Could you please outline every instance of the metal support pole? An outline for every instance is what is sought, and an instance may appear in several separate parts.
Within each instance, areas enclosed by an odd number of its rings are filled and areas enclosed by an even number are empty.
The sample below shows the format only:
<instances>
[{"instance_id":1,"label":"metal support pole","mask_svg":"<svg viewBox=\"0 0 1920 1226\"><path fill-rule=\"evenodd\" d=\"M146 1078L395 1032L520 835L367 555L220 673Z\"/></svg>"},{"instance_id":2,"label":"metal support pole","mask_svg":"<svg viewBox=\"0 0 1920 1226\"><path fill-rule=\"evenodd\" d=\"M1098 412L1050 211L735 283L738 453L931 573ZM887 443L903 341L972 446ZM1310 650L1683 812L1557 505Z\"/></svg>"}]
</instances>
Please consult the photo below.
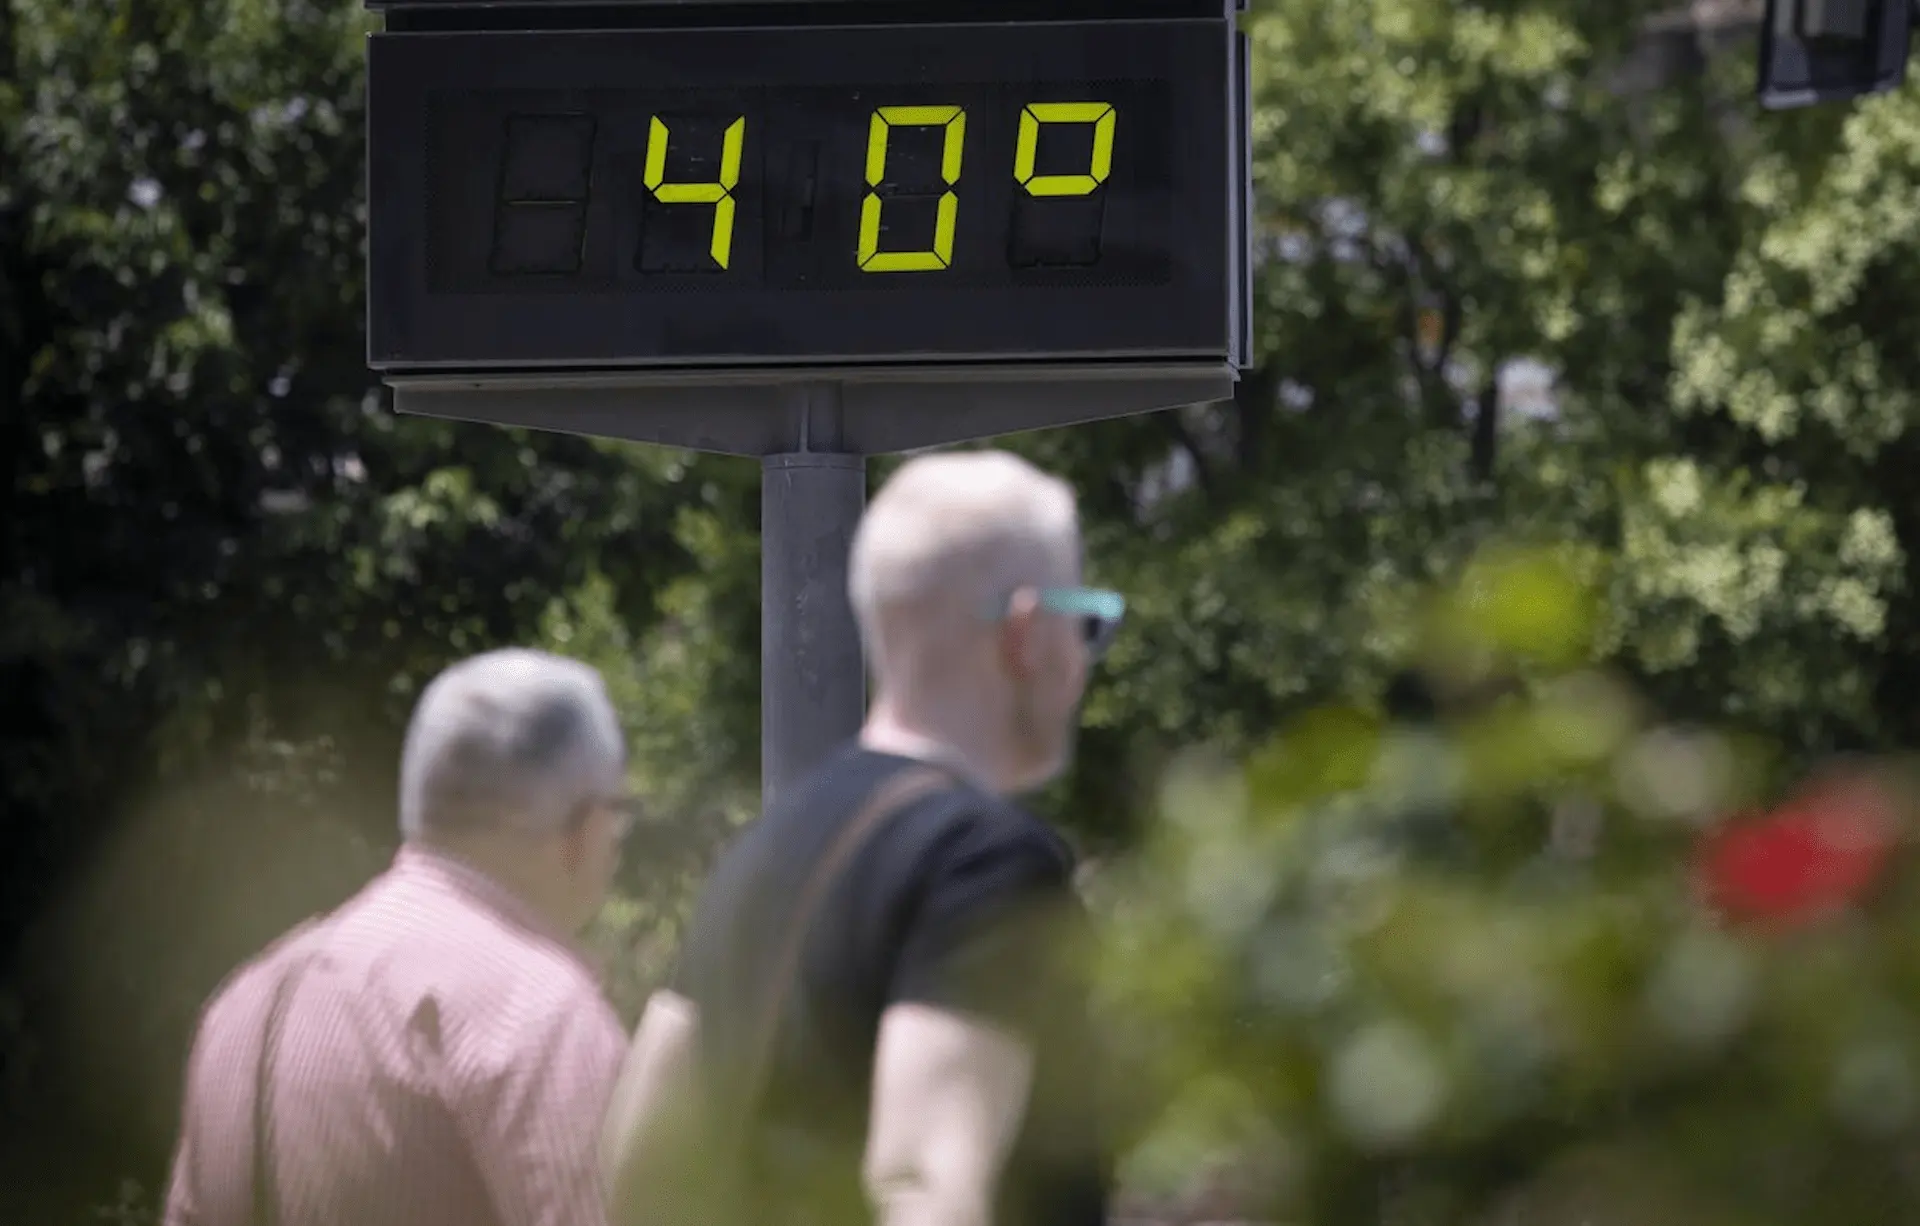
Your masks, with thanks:
<instances>
[{"instance_id":1,"label":"metal support pole","mask_svg":"<svg viewBox=\"0 0 1920 1226\"><path fill-rule=\"evenodd\" d=\"M866 464L863 456L830 452L799 452L765 456L762 477L762 802L770 806L777 792L824 760L834 748L856 735L864 718L866 678L862 649L847 594L848 554L866 500Z\"/></svg>"}]
</instances>

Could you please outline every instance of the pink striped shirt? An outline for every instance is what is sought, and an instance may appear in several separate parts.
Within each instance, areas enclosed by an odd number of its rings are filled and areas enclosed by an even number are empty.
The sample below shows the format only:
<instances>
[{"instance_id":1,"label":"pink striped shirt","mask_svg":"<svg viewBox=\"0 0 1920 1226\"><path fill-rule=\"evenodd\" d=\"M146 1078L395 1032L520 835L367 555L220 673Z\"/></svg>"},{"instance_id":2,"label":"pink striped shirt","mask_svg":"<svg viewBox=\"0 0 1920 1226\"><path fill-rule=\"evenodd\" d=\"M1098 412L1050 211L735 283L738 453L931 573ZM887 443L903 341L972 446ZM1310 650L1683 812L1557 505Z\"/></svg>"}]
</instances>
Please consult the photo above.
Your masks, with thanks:
<instances>
[{"instance_id":1,"label":"pink striped shirt","mask_svg":"<svg viewBox=\"0 0 1920 1226\"><path fill-rule=\"evenodd\" d=\"M233 975L207 1006L189 1058L182 1121L164 1219L165 1226L245 1226L252 1221L256 1078L267 1019L282 983L290 983L267 1078L274 1226L603 1226L608 1221L596 1160L604 1111L624 1056L626 1036L593 971L570 940L481 873L449 857L409 846L388 870L332 915L297 929Z\"/></svg>"}]
</instances>

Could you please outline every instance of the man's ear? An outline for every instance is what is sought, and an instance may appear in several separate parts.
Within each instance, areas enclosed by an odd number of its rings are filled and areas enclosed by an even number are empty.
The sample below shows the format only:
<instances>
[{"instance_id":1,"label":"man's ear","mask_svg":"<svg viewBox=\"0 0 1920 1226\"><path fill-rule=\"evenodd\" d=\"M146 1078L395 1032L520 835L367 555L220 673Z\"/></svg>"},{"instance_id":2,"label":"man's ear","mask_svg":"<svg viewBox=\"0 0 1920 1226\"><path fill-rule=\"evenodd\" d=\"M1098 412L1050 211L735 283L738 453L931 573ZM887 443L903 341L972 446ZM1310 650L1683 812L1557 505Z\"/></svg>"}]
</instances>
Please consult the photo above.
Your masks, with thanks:
<instances>
[{"instance_id":1,"label":"man's ear","mask_svg":"<svg viewBox=\"0 0 1920 1226\"><path fill-rule=\"evenodd\" d=\"M586 820L569 822L562 832L560 840L560 852L564 869L569 875L579 872L587 860L588 838L588 828L593 818L590 814Z\"/></svg>"},{"instance_id":2,"label":"man's ear","mask_svg":"<svg viewBox=\"0 0 1920 1226\"><path fill-rule=\"evenodd\" d=\"M998 624L998 642L1002 666L1010 676L1024 681L1035 672L1035 623L1039 610L1037 593L1032 588L1023 588L1016 591L1009 600L1007 612Z\"/></svg>"}]
</instances>

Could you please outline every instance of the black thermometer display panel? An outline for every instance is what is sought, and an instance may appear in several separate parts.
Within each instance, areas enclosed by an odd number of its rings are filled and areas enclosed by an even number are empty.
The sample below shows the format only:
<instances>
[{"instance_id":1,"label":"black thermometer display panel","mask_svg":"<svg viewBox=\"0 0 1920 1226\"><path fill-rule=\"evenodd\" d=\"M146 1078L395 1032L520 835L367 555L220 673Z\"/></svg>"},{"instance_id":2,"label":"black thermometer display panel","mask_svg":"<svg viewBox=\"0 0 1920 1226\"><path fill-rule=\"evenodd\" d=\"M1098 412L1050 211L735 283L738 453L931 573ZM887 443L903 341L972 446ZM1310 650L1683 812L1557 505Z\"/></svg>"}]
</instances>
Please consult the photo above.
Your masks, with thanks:
<instances>
[{"instance_id":1,"label":"black thermometer display panel","mask_svg":"<svg viewBox=\"0 0 1920 1226\"><path fill-rule=\"evenodd\" d=\"M370 48L371 362L378 368L791 364L1210 356L1230 350L1237 269L1229 248L1239 167L1231 28L1224 21L1166 20L991 26L895 26L578 33L376 34Z\"/></svg>"}]
</instances>

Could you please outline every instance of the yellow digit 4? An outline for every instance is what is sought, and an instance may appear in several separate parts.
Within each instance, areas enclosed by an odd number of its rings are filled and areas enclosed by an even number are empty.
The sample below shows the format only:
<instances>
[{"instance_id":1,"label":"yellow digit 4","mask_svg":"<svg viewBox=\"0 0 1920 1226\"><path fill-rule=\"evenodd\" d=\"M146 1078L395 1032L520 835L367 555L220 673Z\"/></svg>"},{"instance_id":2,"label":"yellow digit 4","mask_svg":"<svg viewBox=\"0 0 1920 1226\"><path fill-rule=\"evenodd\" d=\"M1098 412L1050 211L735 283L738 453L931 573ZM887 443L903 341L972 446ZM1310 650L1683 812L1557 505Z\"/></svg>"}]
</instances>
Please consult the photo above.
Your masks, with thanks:
<instances>
[{"instance_id":1,"label":"yellow digit 4","mask_svg":"<svg viewBox=\"0 0 1920 1226\"><path fill-rule=\"evenodd\" d=\"M722 270L729 266L736 208L732 191L738 184L744 141L744 116L737 118L724 132L718 179L712 182L665 183L665 167L670 133L667 125L658 115L651 120L644 172L644 185L662 204L712 204L714 212L710 250L712 257Z\"/></svg>"},{"instance_id":2,"label":"yellow digit 4","mask_svg":"<svg viewBox=\"0 0 1920 1226\"><path fill-rule=\"evenodd\" d=\"M1089 195L1108 178L1111 168L1116 117L1112 105L1100 102L1050 103L1035 102L1027 105L1020 115L1015 157L1015 177L1030 195L1038 197ZM1086 174L1035 175L1035 167L1040 129L1046 123L1094 125L1090 168Z\"/></svg>"},{"instance_id":3,"label":"yellow digit 4","mask_svg":"<svg viewBox=\"0 0 1920 1226\"><path fill-rule=\"evenodd\" d=\"M895 106L878 108L872 116L866 161L866 179L869 189L863 200L857 243L858 267L867 272L939 270L951 266L957 215L957 195L952 189L961 174L964 147L965 111L957 106ZM932 250L880 252L879 245L883 199L875 189L884 181L890 135L894 127L935 127L943 127L942 178L947 187L938 201Z\"/></svg>"}]
</instances>

